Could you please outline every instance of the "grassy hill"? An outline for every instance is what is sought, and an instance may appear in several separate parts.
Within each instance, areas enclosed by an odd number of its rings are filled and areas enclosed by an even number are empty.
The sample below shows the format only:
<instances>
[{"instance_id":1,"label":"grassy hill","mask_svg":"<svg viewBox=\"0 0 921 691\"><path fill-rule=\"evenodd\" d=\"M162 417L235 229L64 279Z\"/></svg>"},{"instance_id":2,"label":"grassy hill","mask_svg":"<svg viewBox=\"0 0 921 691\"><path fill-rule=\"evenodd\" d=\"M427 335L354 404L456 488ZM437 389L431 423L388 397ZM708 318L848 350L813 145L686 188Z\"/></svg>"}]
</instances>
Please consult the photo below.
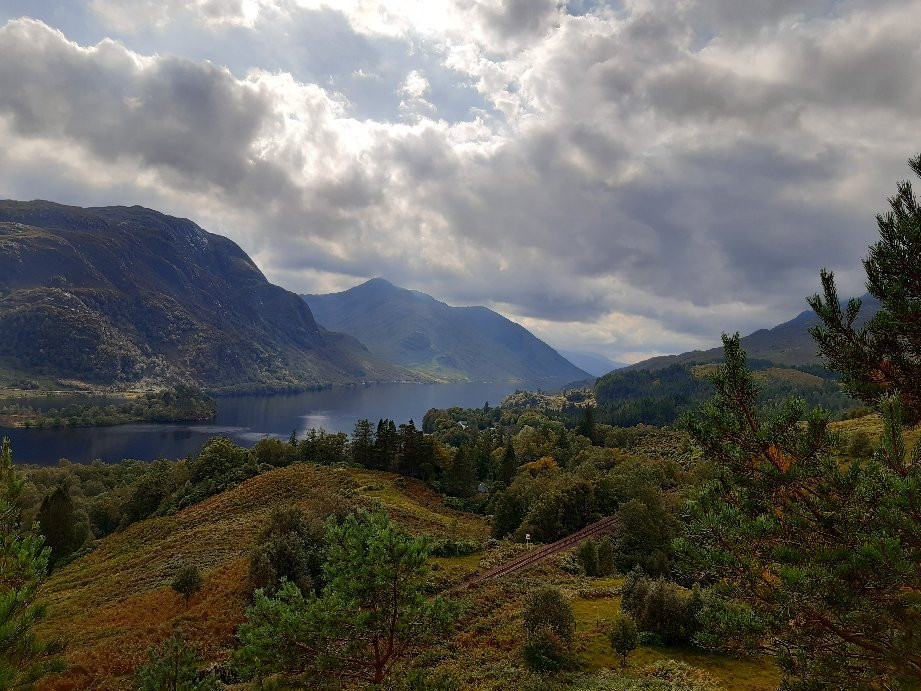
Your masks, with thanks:
<instances>
[{"instance_id":1,"label":"grassy hill","mask_svg":"<svg viewBox=\"0 0 921 691\"><path fill-rule=\"evenodd\" d=\"M335 503L382 506L405 530L434 537L471 538L483 542L487 549L465 557L433 558L432 591L443 590L474 572L519 554L524 546L486 540L489 528L486 519L446 508L440 497L421 485L386 473L300 464L268 472L174 515L145 520L106 538L88 555L55 572L42 592L50 614L40 630L44 636L66 638L68 670L41 683L43 689L128 689L135 668L147 661L146 652L180 627L206 663L224 663L235 645L234 631L242 620L247 598L248 555L273 509L295 505L305 507ZM453 638L432 647L418 663L450 672L464 689L533 688L542 681L523 665L521 654L523 595L541 584L555 583L571 598L577 622L575 649L579 670L559 677L562 686L576 685L602 671L619 667L607 641L605 625L619 609L619 579L591 579L566 572L557 559L515 576L456 594L464 606ZM722 688L755 691L777 688L777 670L765 660L743 660L692 650L643 645L632 655L629 676L639 685L650 674L647 665L664 659L689 663ZM193 596L188 607L168 586L180 565L196 563L204 575L204 590ZM627 688L657 689L661 686L623 686Z\"/></svg>"},{"instance_id":2,"label":"grassy hill","mask_svg":"<svg viewBox=\"0 0 921 691\"><path fill-rule=\"evenodd\" d=\"M140 207L79 208L42 201L0 201L0 260L5 268L0 278L0 327L5 335L0 344L0 379L35 381L48 388L63 381L76 385L115 386L174 384L191 380L208 389L283 388L364 381L420 379L402 368L381 362L352 337L329 332L317 325L308 307L294 294L269 283L251 259L231 240L205 231L192 222Z\"/></svg>"},{"instance_id":3,"label":"grassy hill","mask_svg":"<svg viewBox=\"0 0 921 691\"><path fill-rule=\"evenodd\" d=\"M146 650L162 641L179 625L207 662L226 662L247 601L246 585L249 555L257 536L274 509L320 503L383 504L394 519L413 532L435 536L485 538L489 531L486 520L443 507L438 496L413 481L397 488L395 475L357 470L339 470L302 464L266 473L174 515L144 520L104 539L92 553L53 573L42 594L50 613L40 632L47 638L62 636L67 642L68 671L43 683L42 689L111 689L130 688L134 668L147 662ZM189 609L168 586L182 564L195 563L204 575L204 589L192 598Z\"/></svg>"},{"instance_id":4,"label":"grassy hill","mask_svg":"<svg viewBox=\"0 0 921 691\"><path fill-rule=\"evenodd\" d=\"M588 374L574 365L523 327L484 307L452 307L420 292L407 290L393 285L384 279L376 278L341 293L303 296L319 322L328 328L349 334L362 342L377 356L422 374L446 381L512 381L537 382L550 379L560 384L587 378Z\"/></svg>"}]
</instances>

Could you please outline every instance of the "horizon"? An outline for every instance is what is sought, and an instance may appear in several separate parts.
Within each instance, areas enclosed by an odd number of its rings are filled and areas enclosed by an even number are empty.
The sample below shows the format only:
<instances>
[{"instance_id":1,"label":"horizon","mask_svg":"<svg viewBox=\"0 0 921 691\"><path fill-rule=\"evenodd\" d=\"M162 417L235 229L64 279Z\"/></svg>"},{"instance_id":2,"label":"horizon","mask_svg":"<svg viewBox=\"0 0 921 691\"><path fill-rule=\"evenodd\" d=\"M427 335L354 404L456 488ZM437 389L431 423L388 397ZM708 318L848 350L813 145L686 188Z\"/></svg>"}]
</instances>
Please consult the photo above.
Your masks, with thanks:
<instances>
[{"instance_id":1,"label":"horizon","mask_svg":"<svg viewBox=\"0 0 921 691\"><path fill-rule=\"evenodd\" d=\"M876 235L875 217L898 180L906 179L921 91L911 78L921 65L912 19L921 13L920 0L784 3L741 11L724 2L698 0L666 13L649 1L372 3L269 0L223 4L94 0L67 4L13 0L0 9L0 129L7 144L0 156L0 197L47 200L80 206L139 205L191 220L240 244L272 282L298 293L336 293L376 275L454 305L483 305L520 324L559 351L586 351L627 363L717 345L719 333L770 328L806 310L805 297L819 291L819 269L834 270L843 296L864 294L861 260Z\"/></svg>"}]
</instances>

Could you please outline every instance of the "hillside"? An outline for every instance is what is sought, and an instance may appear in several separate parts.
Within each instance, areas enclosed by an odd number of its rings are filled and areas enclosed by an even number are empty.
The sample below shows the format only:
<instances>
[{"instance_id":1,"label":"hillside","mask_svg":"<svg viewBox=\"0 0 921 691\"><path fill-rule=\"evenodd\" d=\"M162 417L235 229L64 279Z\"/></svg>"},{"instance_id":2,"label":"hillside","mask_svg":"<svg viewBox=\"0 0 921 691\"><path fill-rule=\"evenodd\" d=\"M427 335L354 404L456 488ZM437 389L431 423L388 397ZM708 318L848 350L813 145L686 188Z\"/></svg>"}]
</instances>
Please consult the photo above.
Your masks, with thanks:
<instances>
[{"instance_id":1,"label":"hillside","mask_svg":"<svg viewBox=\"0 0 921 691\"><path fill-rule=\"evenodd\" d=\"M810 328L819 324L818 318L812 310L807 310L788 321L769 329L760 329L742 338L741 343L750 360L765 360L780 366L793 367L820 365L821 361L818 356L815 342L809 333ZM659 356L629 365L626 369L635 370L660 370L675 364L692 365L721 362L723 358L722 345L706 350L697 350L675 355ZM861 297L862 305L858 324L862 323L878 311L879 303L870 294Z\"/></svg>"},{"instance_id":2,"label":"hillside","mask_svg":"<svg viewBox=\"0 0 921 691\"><path fill-rule=\"evenodd\" d=\"M486 540L490 528L487 519L447 508L438 495L417 482L381 472L298 464L270 471L175 514L144 520L101 540L93 552L54 572L41 593L49 615L38 633L67 641L65 672L41 681L39 689L130 689L135 668L147 662L147 651L180 629L209 667L227 671L230 654L237 645L235 634L248 602L247 575L249 554L273 510L294 506L310 510L333 505L380 506L405 530L434 538L473 539L485 548L463 557L431 557L430 592L443 591L526 552L524 545ZM564 555L524 571L453 593L463 606L453 635L410 662L411 667L437 668L452 675L460 684L446 688L481 689L535 688L540 678L521 663L521 614L526 594L545 584L555 584L570 596L575 615L577 675L561 685L588 690L596 674L607 675L620 665L605 635L607 623L620 612L620 577L592 578L573 573ZM634 653L630 675L640 675L628 688L655 691L674 688L644 677L654 663L672 661L694 665L696 674L710 676L722 685L681 686L692 690L738 689L764 691L777 687L777 670L766 660L733 658L689 648L645 644ZM179 567L191 563L200 567L205 587L185 604L169 585ZM342 688L360 688L343 682Z\"/></svg>"},{"instance_id":3,"label":"hillside","mask_svg":"<svg viewBox=\"0 0 921 691\"><path fill-rule=\"evenodd\" d=\"M413 481L398 489L394 475L357 470L340 471L311 465L297 465L263 474L174 515L144 520L104 539L92 553L53 573L42 594L50 613L40 632L47 638L64 637L68 642L66 657L70 666L63 675L43 681L42 689L130 689L133 670L147 661L146 651L170 635L180 625L205 661L224 662L235 645L235 631L247 603L247 572L250 549L273 510L291 506L314 507L335 503L358 505L383 504L395 520L414 533L483 539L489 531L486 520L443 507L438 496ZM187 608L169 586L177 568L186 563L196 563L204 577L204 587Z\"/></svg>"},{"instance_id":4,"label":"hillside","mask_svg":"<svg viewBox=\"0 0 921 691\"><path fill-rule=\"evenodd\" d=\"M317 325L308 307L294 294L269 283L250 258L231 240L205 231L192 222L140 207L79 208L42 201L1 201L0 206L0 260L5 268L0 279L0 365L8 379L27 377L46 383L62 379L98 386L122 386L139 383L160 385L190 380L211 389L286 388L372 380L418 379L400 368L382 363L351 337L329 332Z\"/></svg>"},{"instance_id":5,"label":"hillside","mask_svg":"<svg viewBox=\"0 0 921 691\"><path fill-rule=\"evenodd\" d=\"M452 307L426 294L397 287L383 279L377 278L340 293L324 295L303 295L318 321L327 328L351 335L366 345L372 353L386 360L444 381L512 381L535 382L555 380L561 383L584 379L589 376L521 326L484 307Z\"/></svg>"}]
</instances>

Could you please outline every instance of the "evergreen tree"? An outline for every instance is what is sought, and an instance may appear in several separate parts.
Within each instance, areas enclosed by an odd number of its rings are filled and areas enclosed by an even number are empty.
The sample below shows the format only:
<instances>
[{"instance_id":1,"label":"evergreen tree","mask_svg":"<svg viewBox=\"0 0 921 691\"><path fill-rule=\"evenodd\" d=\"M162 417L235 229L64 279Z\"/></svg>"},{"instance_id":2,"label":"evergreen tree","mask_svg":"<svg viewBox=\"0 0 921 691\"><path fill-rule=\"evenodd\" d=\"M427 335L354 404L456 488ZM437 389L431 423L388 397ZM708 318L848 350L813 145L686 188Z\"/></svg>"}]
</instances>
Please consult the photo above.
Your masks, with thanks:
<instances>
[{"instance_id":1,"label":"evergreen tree","mask_svg":"<svg viewBox=\"0 0 921 691\"><path fill-rule=\"evenodd\" d=\"M687 536L677 543L695 579L714 585L723 599L710 604L700 615L706 630L697 637L708 645L738 645L774 653L790 688L916 688L921 676L921 624L916 597L921 585L921 446L908 455L904 444L900 400L895 396L881 398L885 432L882 444L873 458L844 464L834 456L827 414L816 409L803 420L804 404L792 399L783 408L764 411L756 403L758 391L737 336L724 338L725 363L713 377L715 397L689 425L690 432L713 465L713 477L702 485L689 505Z\"/></svg>"},{"instance_id":2,"label":"evergreen tree","mask_svg":"<svg viewBox=\"0 0 921 691\"><path fill-rule=\"evenodd\" d=\"M13 466L9 438L4 438L0 447L0 690L26 687L45 674L62 668L61 662L53 657L60 649L61 645L45 643L36 637L33 627L45 617L45 607L37 601L38 591L46 575L50 549L43 546L43 538L22 529L17 502L25 482L18 477Z\"/></svg>"},{"instance_id":3,"label":"evergreen tree","mask_svg":"<svg viewBox=\"0 0 921 691\"><path fill-rule=\"evenodd\" d=\"M167 638L159 649L148 651L149 663L137 670L135 677L135 688L139 691L213 691L223 687L212 673L202 677L198 669L199 662L198 655L180 633Z\"/></svg>"},{"instance_id":4,"label":"evergreen tree","mask_svg":"<svg viewBox=\"0 0 921 691\"><path fill-rule=\"evenodd\" d=\"M499 472L499 479L508 486L512 483L518 470L519 465L514 448L510 440L505 449L501 462Z\"/></svg>"},{"instance_id":5,"label":"evergreen tree","mask_svg":"<svg viewBox=\"0 0 921 691\"><path fill-rule=\"evenodd\" d=\"M356 420L351 440L350 450L353 463L368 468L373 467L374 445L374 434L370 421L366 419Z\"/></svg>"},{"instance_id":6,"label":"evergreen tree","mask_svg":"<svg viewBox=\"0 0 921 691\"><path fill-rule=\"evenodd\" d=\"M399 448L399 441L397 431L393 421L380 419L378 423L375 437L373 455L373 468L380 470L386 470L394 468L397 462L397 456Z\"/></svg>"},{"instance_id":7,"label":"evergreen tree","mask_svg":"<svg viewBox=\"0 0 921 691\"><path fill-rule=\"evenodd\" d=\"M40 530L45 539L45 543L51 550L50 565L56 564L80 547L86 540L89 530L86 521L79 518L67 485L58 485L42 502L37 517Z\"/></svg>"},{"instance_id":8,"label":"evergreen tree","mask_svg":"<svg viewBox=\"0 0 921 691\"><path fill-rule=\"evenodd\" d=\"M286 583L273 600L259 590L238 635L243 646L236 656L242 671L257 674L274 671L292 674L336 674L342 677L374 684L383 684L399 660L418 652L419 646L445 634L453 619L449 602L441 597L430 598L423 592L428 572L428 549L424 539L407 536L391 523L385 514L359 511L338 524L332 521L327 524L326 539L328 551L324 569L326 584L320 596L305 596L294 584Z\"/></svg>"},{"instance_id":9,"label":"evergreen tree","mask_svg":"<svg viewBox=\"0 0 921 691\"><path fill-rule=\"evenodd\" d=\"M582 416L576 429L577 433L585 437L594 443L596 433L594 417L594 406L590 405L584 405L582 408Z\"/></svg>"},{"instance_id":10,"label":"evergreen tree","mask_svg":"<svg viewBox=\"0 0 921 691\"><path fill-rule=\"evenodd\" d=\"M860 300L850 300L845 309L841 309L832 272L823 271L821 277L824 297L816 295L808 300L823 324L811 329L828 368L842 374L842 383L853 396L871 404L877 402L884 393L895 391L900 395L905 418L911 425L921 419L921 271L918 266L921 255L921 209L908 181L898 183L896 196L889 200L890 212L876 216L881 239L870 247L868 256L863 262L867 277L866 290L881 303L879 311L861 327L856 325L861 306ZM911 169L921 177L921 155L909 161Z\"/></svg>"},{"instance_id":11,"label":"evergreen tree","mask_svg":"<svg viewBox=\"0 0 921 691\"><path fill-rule=\"evenodd\" d=\"M477 479L475 463L472 450L465 446L461 446L456 452L450 468L445 478L445 488L448 494L459 497L468 498L476 492Z\"/></svg>"}]
</instances>

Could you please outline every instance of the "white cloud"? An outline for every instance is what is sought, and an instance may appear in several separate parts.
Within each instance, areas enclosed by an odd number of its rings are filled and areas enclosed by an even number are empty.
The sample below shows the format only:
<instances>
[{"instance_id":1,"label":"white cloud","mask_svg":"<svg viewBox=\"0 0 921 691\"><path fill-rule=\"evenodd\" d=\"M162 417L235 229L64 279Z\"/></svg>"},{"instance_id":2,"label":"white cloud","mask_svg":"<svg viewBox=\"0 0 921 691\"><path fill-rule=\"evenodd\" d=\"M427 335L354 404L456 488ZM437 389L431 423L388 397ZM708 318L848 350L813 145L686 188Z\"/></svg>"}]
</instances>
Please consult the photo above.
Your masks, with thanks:
<instances>
[{"instance_id":1,"label":"white cloud","mask_svg":"<svg viewBox=\"0 0 921 691\"><path fill-rule=\"evenodd\" d=\"M159 3L97 0L91 6L107 26L124 33L155 26L162 36L182 30L271 38L278 53L293 52L300 39L292 28L333 12L360 39L361 55L344 53L322 67L342 70L322 84L264 64L261 52L243 69L171 52L142 51L112 40L82 47L43 23L20 19L0 28L0 122L6 142L0 184L20 196L67 196L67 202L142 202L191 218L242 243L271 278L302 293L338 288L378 274L453 302L494 304L559 345L636 355L715 343L721 330L750 330L792 317L815 287L821 266L844 270L847 288L860 292L859 260L875 233L874 219L917 146L915 114L921 109L921 54L911 21L921 10L919 1L772 2L744 14L729 0L690 0L669 14L648 0L634 0L572 17L557 1L241 2ZM389 115L368 116L355 103L377 88L395 101ZM473 85L484 106L459 118L455 94Z\"/></svg>"}]
</instances>

